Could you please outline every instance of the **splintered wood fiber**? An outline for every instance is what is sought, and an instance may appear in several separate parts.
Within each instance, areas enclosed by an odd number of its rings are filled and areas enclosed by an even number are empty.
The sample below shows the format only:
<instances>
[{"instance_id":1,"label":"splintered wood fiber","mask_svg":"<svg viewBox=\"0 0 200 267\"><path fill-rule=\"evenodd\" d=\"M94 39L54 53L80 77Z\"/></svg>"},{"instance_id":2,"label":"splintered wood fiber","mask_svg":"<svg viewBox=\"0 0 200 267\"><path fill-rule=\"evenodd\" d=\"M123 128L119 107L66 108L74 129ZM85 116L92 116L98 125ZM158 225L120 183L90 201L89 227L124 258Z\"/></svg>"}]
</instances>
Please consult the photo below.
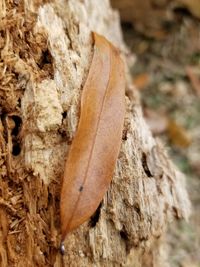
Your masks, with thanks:
<instances>
[{"instance_id":1,"label":"splintered wood fiber","mask_svg":"<svg viewBox=\"0 0 200 267\"><path fill-rule=\"evenodd\" d=\"M53 181L49 187L38 177L33 175L32 171L24 168L23 136L25 135L21 107L21 102L28 83L33 82L40 82L46 78L52 78L54 73L53 66L52 57L48 49L47 41L47 37L44 31L38 32L34 32L37 16L35 12L27 12L24 1L1 1L0 24L0 49L1 53L0 74L0 113L1 117L0 124L0 266L38 266L45 266L52 261L55 256L55 244L54 229L59 219L58 210L59 186ZM35 11L42 1L35 1ZM45 259L45 255L49 255L48 260Z\"/></svg>"}]
</instances>

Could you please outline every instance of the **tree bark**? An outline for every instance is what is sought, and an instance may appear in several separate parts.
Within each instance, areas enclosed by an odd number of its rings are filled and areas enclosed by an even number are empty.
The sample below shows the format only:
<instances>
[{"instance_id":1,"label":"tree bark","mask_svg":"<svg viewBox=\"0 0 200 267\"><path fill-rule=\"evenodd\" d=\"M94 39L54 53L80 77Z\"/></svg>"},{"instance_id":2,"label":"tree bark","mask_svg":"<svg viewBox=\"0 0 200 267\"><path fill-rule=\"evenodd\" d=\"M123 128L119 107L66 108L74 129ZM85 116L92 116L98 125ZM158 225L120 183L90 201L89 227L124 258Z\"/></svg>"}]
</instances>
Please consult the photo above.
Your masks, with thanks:
<instances>
[{"instance_id":1,"label":"tree bark","mask_svg":"<svg viewBox=\"0 0 200 267\"><path fill-rule=\"evenodd\" d=\"M48 3L37 0L21 1L1 1L0 43L1 53L0 76L1 80L0 89L1 112L0 132L0 266L82 266L168 266L165 261L166 253L163 253L164 237L167 223L173 219L188 218L190 206L184 182L184 177L170 161L161 144L153 138L143 118L138 94L131 85L129 75L127 70L126 97L126 114L122 144L111 185L100 206L91 219L67 236L65 243L66 253L63 257L59 251L60 233L59 204L61 184L66 156L76 130L79 118L81 90L86 79L92 56L92 44L91 31L95 31L105 36L120 49L125 62L128 62L128 51L122 38L118 13L111 8L107 0L96 1L88 0L58 0Z\"/></svg>"}]
</instances>

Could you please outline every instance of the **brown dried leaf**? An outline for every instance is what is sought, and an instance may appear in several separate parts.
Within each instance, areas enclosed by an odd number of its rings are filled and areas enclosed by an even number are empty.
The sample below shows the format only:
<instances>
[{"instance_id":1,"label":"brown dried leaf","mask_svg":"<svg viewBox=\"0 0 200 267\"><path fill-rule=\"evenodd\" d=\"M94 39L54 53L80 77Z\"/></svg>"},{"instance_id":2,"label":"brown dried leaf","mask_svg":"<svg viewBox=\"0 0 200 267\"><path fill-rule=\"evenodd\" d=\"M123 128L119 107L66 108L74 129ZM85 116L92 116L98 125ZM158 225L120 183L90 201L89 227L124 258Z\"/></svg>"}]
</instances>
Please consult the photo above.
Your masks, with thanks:
<instances>
[{"instance_id":1,"label":"brown dried leaf","mask_svg":"<svg viewBox=\"0 0 200 267\"><path fill-rule=\"evenodd\" d=\"M170 12L168 6L170 1L160 0L159 1L147 0L143 1L139 0L110 0L113 7L119 10L122 21L131 23L137 31L141 32L146 35L158 39L165 39L168 35L167 25L171 25L173 22L173 16L169 16Z\"/></svg>"},{"instance_id":2,"label":"brown dried leaf","mask_svg":"<svg viewBox=\"0 0 200 267\"><path fill-rule=\"evenodd\" d=\"M68 232L74 229L91 217L100 203L107 189L112 178L121 143L125 109L125 80L123 63L116 48L102 36L94 33L94 53L88 76L82 93L81 104L81 113L78 128L70 149L65 168L61 196L61 223L62 241Z\"/></svg>"},{"instance_id":3,"label":"brown dried leaf","mask_svg":"<svg viewBox=\"0 0 200 267\"><path fill-rule=\"evenodd\" d=\"M174 144L178 146L183 148L188 147L191 143L191 139L186 130L186 129L179 125L173 120L169 120L168 125L168 133L171 140L173 144Z\"/></svg>"},{"instance_id":4,"label":"brown dried leaf","mask_svg":"<svg viewBox=\"0 0 200 267\"><path fill-rule=\"evenodd\" d=\"M137 88L142 90L143 89L149 84L150 80L150 75L147 73L142 73L140 74L135 77L134 76L133 83Z\"/></svg>"},{"instance_id":5,"label":"brown dried leaf","mask_svg":"<svg viewBox=\"0 0 200 267\"><path fill-rule=\"evenodd\" d=\"M191 13L191 14L200 19L200 1L198 0L177 0L177 2L186 7Z\"/></svg>"}]
</instances>

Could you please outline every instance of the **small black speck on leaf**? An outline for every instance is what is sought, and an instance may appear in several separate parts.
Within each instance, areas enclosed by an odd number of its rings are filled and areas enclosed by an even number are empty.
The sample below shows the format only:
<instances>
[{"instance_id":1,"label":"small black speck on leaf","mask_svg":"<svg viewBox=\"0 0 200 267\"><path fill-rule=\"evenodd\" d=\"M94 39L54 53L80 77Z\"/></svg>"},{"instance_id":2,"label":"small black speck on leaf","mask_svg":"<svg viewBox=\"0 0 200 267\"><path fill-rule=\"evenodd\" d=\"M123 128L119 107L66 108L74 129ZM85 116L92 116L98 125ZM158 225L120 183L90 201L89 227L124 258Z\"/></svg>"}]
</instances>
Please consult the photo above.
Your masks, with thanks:
<instances>
[{"instance_id":1,"label":"small black speck on leaf","mask_svg":"<svg viewBox=\"0 0 200 267\"><path fill-rule=\"evenodd\" d=\"M83 186L80 186L79 190L80 192L83 191Z\"/></svg>"}]
</instances>

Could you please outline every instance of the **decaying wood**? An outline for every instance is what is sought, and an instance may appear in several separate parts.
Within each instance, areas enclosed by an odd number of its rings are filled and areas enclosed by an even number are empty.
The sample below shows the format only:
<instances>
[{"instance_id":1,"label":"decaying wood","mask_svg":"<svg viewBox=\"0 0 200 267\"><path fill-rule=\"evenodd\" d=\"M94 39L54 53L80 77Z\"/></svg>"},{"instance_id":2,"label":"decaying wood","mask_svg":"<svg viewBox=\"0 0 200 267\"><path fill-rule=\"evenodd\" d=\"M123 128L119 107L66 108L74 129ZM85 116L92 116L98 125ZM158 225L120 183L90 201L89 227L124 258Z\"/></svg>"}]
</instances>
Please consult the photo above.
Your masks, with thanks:
<instances>
[{"instance_id":1,"label":"decaying wood","mask_svg":"<svg viewBox=\"0 0 200 267\"><path fill-rule=\"evenodd\" d=\"M122 144L112 183L99 208L90 220L68 236L65 242L66 254L63 259L58 250L60 239L60 215L59 210L60 190L65 160L79 120L80 102L80 95L91 63L92 51L91 31L93 30L105 36L123 51L127 51L121 36L118 14L112 10L107 0L95 1L60 0L47 3L37 0L7 2L3 0L1 4L0 44L1 50L0 79L0 101L1 105L0 140L0 266L119 266L165 266L162 241L168 222L175 218L187 218L189 213L189 202L184 182L184 177L169 160L162 145L153 138L144 121L137 93L131 88L127 72L126 114Z\"/></svg>"}]
</instances>

